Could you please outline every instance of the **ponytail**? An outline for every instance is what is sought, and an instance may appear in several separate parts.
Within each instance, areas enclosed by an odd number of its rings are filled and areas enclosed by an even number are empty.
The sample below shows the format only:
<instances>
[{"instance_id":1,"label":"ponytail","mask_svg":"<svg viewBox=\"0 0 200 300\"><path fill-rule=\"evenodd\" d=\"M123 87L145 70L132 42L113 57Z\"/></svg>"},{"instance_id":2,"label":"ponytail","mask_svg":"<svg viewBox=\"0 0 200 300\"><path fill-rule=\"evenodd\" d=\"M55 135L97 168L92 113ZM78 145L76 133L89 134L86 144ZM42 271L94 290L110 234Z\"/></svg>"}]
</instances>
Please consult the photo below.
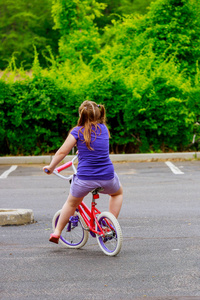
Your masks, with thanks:
<instances>
[{"instance_id":1,"label":"ponytail","mask_svg":"<svg viewBox=\"0 0 200 300\"><path fill-rule=\"evenodd\" d=\"M96 138L96 131L98 127L100 130L100 135L101 133L101 129L98 124L98 123L106 125L106 111L104 105L100 104L96 104L95 102L87 100L83 102L79 108L79 119L77 125L82 127L79 129L79 133L82 133L84 137L84 141L86 145L89 150L95 150L90 146L91 140L91 133L94 132L95 136L95 140ZM92 126L95 126L95 132L92 128ZM108 129L109 136L110 138L110 133Z\"/></svg>"},{"instance_id":2,"label":"ponytail","mask_svg":"<svg viewBox=\"0 0 200 300\"><path fill-rule=\"evenodd\" d=\"M98 123L106 124L106 113L104 105L100 104L97 105L100 111L100 122Z\"/></svg>"}]
</instances>

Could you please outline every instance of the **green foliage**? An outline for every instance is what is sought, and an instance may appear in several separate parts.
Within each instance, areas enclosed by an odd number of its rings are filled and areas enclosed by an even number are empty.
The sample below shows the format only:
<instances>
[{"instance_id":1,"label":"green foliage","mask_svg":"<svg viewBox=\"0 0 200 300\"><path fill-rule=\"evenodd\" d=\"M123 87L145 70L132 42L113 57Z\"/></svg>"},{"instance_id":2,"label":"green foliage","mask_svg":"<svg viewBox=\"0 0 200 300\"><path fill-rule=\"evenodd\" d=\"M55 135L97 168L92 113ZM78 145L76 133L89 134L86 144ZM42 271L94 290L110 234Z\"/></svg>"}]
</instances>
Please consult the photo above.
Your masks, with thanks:
<instances>
[{"instance_id":1,"label":"green foliage","mask_svg":"<svg viewBox=\"0 0 200 300\"><path fill-rule=\"evenodd\" d=\"M69 61L59 67L54 66L48 71L44 71L36 64L33 77L25 80L7 83L3 80L0 81L0 120L1 136L0 145L2 154L41 154L55 151L62 143L71 128L76 124L78 116L78 107L84 99L90 99L105 105L107 112L107 119L111 134L111 151L115 153L126 152L137 152L183 150L191 143L193 134L193 124L198 120L200 104L199 100L200 90L199 80L196 80L196 86L192 87L189 80L186 80L182 74L178 73L176 66L173 61L163 63L152 69L150 62L145 69L140 67L140 62L136 61L132 66L124 70L120 68L113 70L112 65L96 73L83 62L78 66L71 67Z\"/></svg>"},{"instance_id":2,"label":"green foliage","mask_svg":"<svg viewBox=\"0 0 200 300\"><path fill-rule=\"evenodd\" d=\"M163 151L168 151L169 149L182 151L184 148L192 138L192 129L195 118L194 112L189 109L187 101L190 96L189 91L191 87L190 82L177 72L177 68L173 61L160 63L157 67L152 69L151 64L147 65L145 70L132 74L129 79L129 83L131 86L132 96L127 103L124 114L125 122L125 127L130 136L132 136L135 140L135 144L138 145L141 152L146 152L150 149L153 151L157 151L161 149Z\"/></svg>"},{"instance_id":3,"label":"green foliage","mask_svg":"<svg viewBox=\"0 0 200 300\"><path fill-rule=\"evenodd\" d=\"M144 18L140 25L138 32L145 48L147 40L151 45L153 50L156 55L165 59L173 55L177 60L180 66L180 71L185 70L189 73L195 73L196 60L197 62L200 58L200 31L199 4L197 0L158 0L150 5L150 10Z\"/></svg>"},{"instance_id":4,"label":"green foliage","mask_svg":"<svg viewBox=\"0 0 200 300\"><path fill-rule=\"evenodd\" d=\"M102 44L103 46L101 52L96 55L94 55L90 65L96 70L100 70L103 68L109 68L111 64L113 68L119 68L120 65L124 69L131 65L134 60L140 55L141 47L141 41L139 37L138 39L137 33L137 29L143 17L127 16L117 21L113 20L113 26L109 26L105 27L105 31L104 35L102 39Z\"/></svg>"},{"instance_id":5,"label":"green foliage","mask_svg":"<svg viewBox=\"0 0 200 300\"><path fill-rule=\"evenodd\" d=\"M158 0L152 5L146 16L128 15L112 21L112 25L106 26L102 38L99 34L98 29L94 23L95 16L99 15L104 6L94 1L73 1L55 0L53 8L56 29L61 31L61 38L59 44L61 60L55 59L53 54L50 50L47 58L50 67L44 71L40 65L38 52L35 47L35 54L32 77L26 77L22 69L16 70L14 56L7 71L12 73L8 80L6 75L0 81L0 140L1 154L37 154L53 152L61 145L71 127L75 126L78 116L78 107L86 98L105 105L107 113L107 120L111 134L111 151L115 153L127 152L172 151L179 151L193 149L192 139L194 134L200 139L200 99L200 79L198 63L199 51L200 6L196 0ZM14 77L19 71L23 80L15 81Z\"/></svg>"},{"instance_id":6,"label":"green foliage","mask_svg":"<svg viewBox=\"0 0 200 300\"><path fill-rule=\"evenodd\" d=\"M17 59L17 66L20 67L22 63L27 70L31 68L34 56L33 44L37 47L39 54L39 59L42 66L47 66L46 61L41 53L46 51L46 47L50 46L54 53L58 54L57 48L59 36L59 32L53 29L53 19L51 15L51 0L35 0L29 1L25 0L9 0L5 1L0 1L0 34L1 38L0 47L0 69L5 69L13 53L14 53Z\"/></svg>"},{"instance_id":7,"label":"green foliage","mask_svg":"<svg viewBox=\"0 0 200 300\"><path fill-rule=\"evenodd\" d=\"M98 60L109 59L110 61L110 55L116 62L116 64L121 63L125 67L141 55L148 57L150 48L157 58L158 62L174 57L180 72L186 71L187 75L191 75L194 76L196 68L196 62L200 60L200 5L198 1L194 0L157 0L156 2L152 2L148 13L144 16L135 16L131 15L120 18L118 21L112 20L113 26L109 26L105 27L102 41L103 49L98 57Z\"/></svg>"},{"instance_id":8,"label":"green foliage","mask_svg":"<svg viewBox=\"0 0 200 300\"><path fill-rule=\"evenodd\" d=\"M113 1L109 0L103 1L61 1L45 0L41 1L37 0L30 1L26 0L8 0L6 1L0 1L0 34L1 38L0 49L0 70L6 69L11 56L14 54L17 59L16 63L18 68L23 64L25 69L31 69L34 56L33 44L35 45L39 54L39 60L42 67L48 67L48 61L44 58L48 53L47 48L50 47L54 56L58 56L58 41L62 35L60 48L65 48L61 52L64 60L69 50L68 58L75 49L79 53L75 55L76 59L82 55L86 58L99 51L100 45L98 30L109 24L116 14L122 15L128 13L146 13L146 7L150 5L151 0L123 0ZM53 15L55 19L55 25L52 16L52 2L54 3L53 8ZM67 49L65 43L71 43ZM93 28L93 20L97 27ZM71 35L66 39L67 34ZM80 43L76 41L80 39Z\"/></svg>"},{"instance_id":9,"label":"green foliage","mask_svg":"<svg viewBox=\"0 0 200 300\"><path fill-rule=\"evenodd\" d=\"M1 100L0 99L1 122L1 148L3 153L20 154L28 155L29 154L37 154L49 152L58 148L66 136L71 127L75 125L77 114L77 109L74 108L74 104L69 101L71 99L69 90L60 88L55 84L53 78L49 78L35 75L33 79L22 81L18 81L12 84L7 84L0 80Z\"/></svg>"},{"instance_id":10,"label":"green foliage","mask_svg":"<svg viewBox=\"0 0 200 300\"><path fill-rule=\"evenodd\" d=\"M104 9L103 14L100 18L95 18L95 24L96 22L98 28L103 28L111 24L113 19L117 20L120 16L133 14L136 15L142 15L146 14L149 6L151 2L156 1L154 0L114 0L116 1L110 0L99 0L97 1L106 4L106 8Z\"/></svg>"},{"instance_id":11,"label":"green foliage","mask_svg":"<svg viewBox=\"0 0 200 300\"><path fill-rule=\"evenodd\" d=\"M102 72L93 78L89 83L87 88L88 90L88 95L89 99L92 99L98 103L101 103L105 105L107 113L107 118L109 127L111 134L111 139L110 143L112 152L118 152L122 148L125 152L126 145L129 141L125 124L124 119L124 108L128 100L131 96L131 91L125 82L123 74L121 74L115 71L107 70Z\"/></svg>"},{"instance_id":12,"label":"green foliage","mask_svg":"<svg viewBox=\"0 0 200 300\"><path fill-rule=\"evenodd\" d=\"M93 22L95 16L99 17L101 15L100 11L105 7L102 3L98 3L94 0L87 1L75 0L54 0L52 10L55 22L55 28L60 30L61 34L61 38L59 42L59 49L61 57L64 60L68 59L73 62L77 62L77 60L82 59L87 63L91 60L92 55L96 53L100 50L100 39L98 29Z\"/></svg>"},{"instance_id":13,"label":"green foliage","mask_svg":"<svg viewBox=\"0 0 200 300\"><path fill-rule=\"evenodd\" d=\"M198 63L197 62L196 69L196 73L194 81L195 82L193 87L190 90L190 96L188 99L188 106L191 112L192 111L193 112L195 117L194 121L193 132L193 142L188 145L188 148L191 148L198 151L200 150L200 108L200 75Z\"/></svg>"}]
</instances>

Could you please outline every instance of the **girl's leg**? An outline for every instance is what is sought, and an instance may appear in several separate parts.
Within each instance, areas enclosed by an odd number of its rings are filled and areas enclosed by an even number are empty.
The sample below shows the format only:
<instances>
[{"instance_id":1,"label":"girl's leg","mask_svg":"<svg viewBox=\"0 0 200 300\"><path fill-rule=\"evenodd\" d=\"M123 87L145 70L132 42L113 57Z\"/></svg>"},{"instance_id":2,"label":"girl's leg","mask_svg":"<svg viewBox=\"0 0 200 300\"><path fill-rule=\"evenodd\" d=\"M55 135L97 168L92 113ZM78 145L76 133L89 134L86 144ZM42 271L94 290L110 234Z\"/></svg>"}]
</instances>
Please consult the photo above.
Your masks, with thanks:
<instances>
[{"instance_id":1,"label":"girl's leg","mask_svg":"<svg viewBox=\"0 0 200 300\"><path fill-rule=\"evenodd\" d=\"M117 218L120 212L123 200L123 192L122 185L119 190L115 193L111 195L110 194L109 207L109 211Z\"/></svg>"},{"instance_id":2,"label":"girl's leg","mask_svg":"<svg viewBox=\"0 0 200 300\"><path fill-rule=\"evenodd\" d=\"M59 219L56 227L54 233L54 235L60 236L62 231L68 222L70 217L70 216L74 215L76 209L81 202L82 202L83 198L79 198L73 197L70 193L68 197L68 198L64 205L63 205Z\"/></svg>"}]
</instances>

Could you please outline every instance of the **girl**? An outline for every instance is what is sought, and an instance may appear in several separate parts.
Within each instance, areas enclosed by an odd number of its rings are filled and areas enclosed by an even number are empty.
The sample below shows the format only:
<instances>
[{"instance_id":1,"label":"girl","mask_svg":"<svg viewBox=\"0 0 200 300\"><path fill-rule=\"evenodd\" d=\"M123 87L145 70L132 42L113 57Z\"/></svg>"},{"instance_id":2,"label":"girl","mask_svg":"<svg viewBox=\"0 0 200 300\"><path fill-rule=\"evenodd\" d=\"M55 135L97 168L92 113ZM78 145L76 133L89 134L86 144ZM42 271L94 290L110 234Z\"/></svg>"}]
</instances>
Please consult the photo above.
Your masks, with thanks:
<instances>
[{"instance_id":1,"label":"girl","mask_svg":"<svg viewBox=\"0 0 200 300\"><path fill-rule=\"evenodd\" d=\"M103 105L98 105L94 102L86 100L81 105L79 108L79 118L77 126L72 129L64 143L56 153L52 161L49 166L45 166L43 170L47 169L48 173L45 174L51 174L55 168L71 150L77 143L78 151L78 163L77 174L75 175L71 184L69 196L61 211L57 226L53 234L50 235L49 241L56 243L58 243L62 231L68 222L70 217L74 214L77 207L82 201L85 196L92 190L98 187L102 187L103 189L102 193L110 195L109 206L109 211L117 218L121 209L123 198L123 191L117 175L114 171L113 165L109 157L109 132L106 125L105 116L105 109Z\"/></svg>"}]
</instances>

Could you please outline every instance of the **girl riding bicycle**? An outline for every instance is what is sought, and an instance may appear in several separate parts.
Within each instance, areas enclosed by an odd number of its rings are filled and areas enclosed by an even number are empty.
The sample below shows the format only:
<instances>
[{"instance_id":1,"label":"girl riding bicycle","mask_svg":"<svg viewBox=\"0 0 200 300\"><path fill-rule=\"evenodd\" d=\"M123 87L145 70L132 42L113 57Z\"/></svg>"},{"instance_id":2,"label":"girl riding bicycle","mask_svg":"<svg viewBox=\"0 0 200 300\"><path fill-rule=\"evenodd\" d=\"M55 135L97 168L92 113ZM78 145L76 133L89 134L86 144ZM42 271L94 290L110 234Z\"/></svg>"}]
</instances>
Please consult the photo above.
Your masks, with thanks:
<instances>
[{"instance_id":1,"label":"girl riding bicycle","mask_svg":"<svg viewBox=\"0 0 200 300\"><path fill-rule=\"evenodd\" d=\"M86 195L94 189L98 187L104 188L103 189L102 193L110 195L109 206L109 211L117 218L121 209L123 198L123 191L118 176L114 171L114 167L109 157L109 131L106 125L106 120L105 107L102 105L97 105L95 102L86 100L81 105L79 108L79 117L77 126L72 129L64 143L56 153L52 161L49 166L45 166L43 170L47 169L49 174L51 174L55 168L71 150L77 143L78 151L78 163L77 174L73 177L68 198L63 207L54 233L50 235L49 241L56 243L58 243L61 233L69 220L70 216L74 215L76 209Z\"/></svg>"}]
</instances>

